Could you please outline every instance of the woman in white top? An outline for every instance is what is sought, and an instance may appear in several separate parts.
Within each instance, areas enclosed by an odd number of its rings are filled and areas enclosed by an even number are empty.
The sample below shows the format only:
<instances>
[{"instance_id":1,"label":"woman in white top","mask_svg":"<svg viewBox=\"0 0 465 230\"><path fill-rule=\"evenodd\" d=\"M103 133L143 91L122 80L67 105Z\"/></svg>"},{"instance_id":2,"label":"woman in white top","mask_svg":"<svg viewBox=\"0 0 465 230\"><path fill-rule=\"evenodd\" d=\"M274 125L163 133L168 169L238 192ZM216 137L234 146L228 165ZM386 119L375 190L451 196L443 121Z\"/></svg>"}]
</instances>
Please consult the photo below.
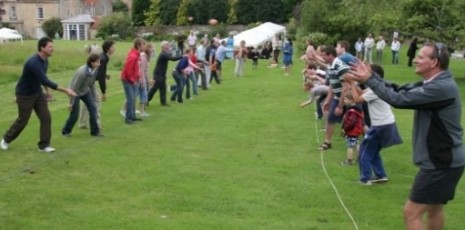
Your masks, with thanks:
<instances>
[{"instance_id":1,"label":"woman in white top","mask_svg":"<svg viewBox=\"0 0 465 230\"><path fill-rule=\"evenodd\" d=\"M393 40L391 44L392 58L392 64L398 64L399 62L399 52L401 44L400 43L397 38L393 38Z\"/></svg>"}]
</instances>

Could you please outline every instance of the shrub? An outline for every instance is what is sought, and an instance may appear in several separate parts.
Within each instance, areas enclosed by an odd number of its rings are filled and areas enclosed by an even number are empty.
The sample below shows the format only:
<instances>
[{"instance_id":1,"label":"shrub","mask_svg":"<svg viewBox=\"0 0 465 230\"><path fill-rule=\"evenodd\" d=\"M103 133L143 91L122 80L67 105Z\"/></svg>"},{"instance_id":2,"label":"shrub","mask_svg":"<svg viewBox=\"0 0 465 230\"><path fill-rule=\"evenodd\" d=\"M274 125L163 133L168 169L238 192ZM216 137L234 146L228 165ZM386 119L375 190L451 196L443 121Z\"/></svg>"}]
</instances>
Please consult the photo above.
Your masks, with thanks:
<instances>
[{"instance_id":1,"label":"shrub","mask_svg":"<svg viewBox=\"0 0 465 230\"><path fill-rule=\"evenodd\" d=\"M60 18L54 17L51 18L46 20L45 20L42 25L42 29L48 37L53 38L55 38L56 33L57 34L61 37L63 36L63 27Z\"/></svg>"},{"instance_id":2,"label":"shrub","mask_svg":"<svg viewBox=\"0 0 465 230\"><path fill-rule=\"evenodd\" d=\"M105 39L110 36L117 35L123 40L129 37L134 36L135 32L133 27L131 24L131 18L126 14L121 12L117 12L103 18L101 25L98 31L96 36Z\"/></svg>"}]
</instances>

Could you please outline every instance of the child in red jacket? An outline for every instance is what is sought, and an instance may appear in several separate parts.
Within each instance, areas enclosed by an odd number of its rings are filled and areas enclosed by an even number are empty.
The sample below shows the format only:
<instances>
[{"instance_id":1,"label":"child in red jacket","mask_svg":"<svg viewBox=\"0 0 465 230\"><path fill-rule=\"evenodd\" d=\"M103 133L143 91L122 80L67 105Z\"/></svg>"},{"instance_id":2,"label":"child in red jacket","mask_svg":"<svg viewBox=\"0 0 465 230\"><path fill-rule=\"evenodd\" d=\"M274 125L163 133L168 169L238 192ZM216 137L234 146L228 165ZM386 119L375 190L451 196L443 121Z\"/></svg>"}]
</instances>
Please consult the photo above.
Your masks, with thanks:
<instances>
[{"instance_id":1,"label":"child in red jacket","mask_svg":"<svg viewBox=\"0 0 465 230\"><path fill-rule=\"evenodd\" d=\"M344 103L346 107L345 115L344 115L342 123L343 130L345 134L347 151L347 159L341 163L344 165L353 165L354 161L353 160L353 151L358 152L359 148L358 140L363 131L363 122L364 116L362 108L356 104L354 100L351 92L347 92L344 98Z\"/></svg>"}]
</instances>

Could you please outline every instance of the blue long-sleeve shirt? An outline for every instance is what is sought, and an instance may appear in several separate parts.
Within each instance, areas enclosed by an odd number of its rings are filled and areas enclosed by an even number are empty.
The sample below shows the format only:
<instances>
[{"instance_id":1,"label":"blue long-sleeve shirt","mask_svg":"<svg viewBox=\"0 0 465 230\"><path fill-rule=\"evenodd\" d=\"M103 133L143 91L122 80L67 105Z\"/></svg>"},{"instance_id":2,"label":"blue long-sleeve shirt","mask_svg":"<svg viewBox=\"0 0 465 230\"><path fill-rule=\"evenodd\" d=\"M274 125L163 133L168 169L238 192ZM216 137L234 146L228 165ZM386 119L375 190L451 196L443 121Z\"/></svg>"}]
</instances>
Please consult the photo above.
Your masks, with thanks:
<instances>
[{"instance_id":1,"label":"blue long-sleeve shirt","mask_svg":"<svg viewBox=\"0 0 465 230\"><path fill-rule=\"evenodd\" d=\"M22 74L16 86L16 94L23 95L32 95L41 92L41 87L42 85L55 90L58 88L58 85L50 80L48 78L46 74L48 66L48 60L43 60L37 53L28 59L25 64L23 70Z\"/></svg>"}]
</instances>

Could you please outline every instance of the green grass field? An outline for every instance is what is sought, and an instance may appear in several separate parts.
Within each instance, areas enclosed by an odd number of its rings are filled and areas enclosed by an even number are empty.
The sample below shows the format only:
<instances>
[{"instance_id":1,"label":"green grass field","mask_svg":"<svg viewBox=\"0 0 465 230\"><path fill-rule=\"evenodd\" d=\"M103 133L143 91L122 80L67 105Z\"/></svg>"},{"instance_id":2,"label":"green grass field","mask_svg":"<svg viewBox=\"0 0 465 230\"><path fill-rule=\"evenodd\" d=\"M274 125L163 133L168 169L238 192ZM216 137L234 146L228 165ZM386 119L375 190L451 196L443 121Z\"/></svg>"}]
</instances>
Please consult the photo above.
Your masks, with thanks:
<instances>
[{"instance_id":1,"label":"green grass field","mask_svg":"<svg viewBox=\"0 0 465 230\"><path fill-rule=\"evenodd\" d=\"M303 109L298 106L308 96L302 91L300 71L302 63L296 59L292 75L285 78L283 69L266 67L268 61L260 60L258 69L252 70L250 61L246 62L246 75L240 78L233 77L233 61L226 61L222 86L213 84L211 89L184 103L161 108L157 93L147 112L152 115L141 122L130 126L125 124L119 112L124 100L123 90L119 78L119 69L131 44L119 42L109 65L112 78L109 82L108 99L101 107L105 138L92 138L88 131L75 127L72 138L61 137L60 131L68 115L66 95L55 92L56 101L50 103L53 120L52 146L58 150L53 154L37 153L38 121L34 115L21 136L11 143L8 151L0 152L0 229L245 229L316 229L333 230L358 229L381 230L403 229L402 209L417 169L411 164L411 147L412 111L394 110L404 144L382 151L384 162L390 180L387 184L368 187L357 184L358 167L342 167L339 162L345 158L345 147L342 136L335 135L332 149L322 154L318 149L324 133L318 131L322 124L314 118L314 105ZM24 60L36 51L36 41L26 41L24 45L10 43L0 46L0 105L0 132L4 132L16 117L17 113L13 100L16 81L20 74ZM67 85L77 67L85 63L84 42L55 41L55 54L50 60L49 77L61 85ZM456 199L446 206L446 229L461 229L465 199L465 184L462 180L457 190ZM401 56L401 66L388 65L390 58L386 51L385 58L386 79L401 83L418 80L412 69L406 67L406 56ZM461 90L465 89L464 60L453 60L451 66Z\"/></svg>"}]
</instances>

